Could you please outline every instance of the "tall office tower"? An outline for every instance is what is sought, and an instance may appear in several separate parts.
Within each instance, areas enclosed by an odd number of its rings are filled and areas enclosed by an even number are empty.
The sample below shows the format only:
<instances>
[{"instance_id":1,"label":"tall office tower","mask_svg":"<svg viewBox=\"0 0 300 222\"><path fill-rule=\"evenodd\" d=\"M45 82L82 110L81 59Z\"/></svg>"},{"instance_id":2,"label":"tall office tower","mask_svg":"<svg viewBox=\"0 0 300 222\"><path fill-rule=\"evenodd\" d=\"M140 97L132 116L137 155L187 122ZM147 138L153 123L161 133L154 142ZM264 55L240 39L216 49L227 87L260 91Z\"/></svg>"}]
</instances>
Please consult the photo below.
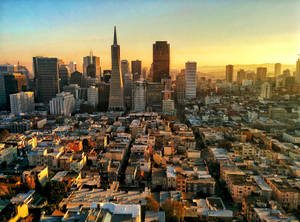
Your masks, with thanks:
<instances>
[{"instance_id":1,"label":"tall office tower","mask_svg":"<svg viewBox=\"0 0 300 222\"><path fill-rule=\"evenodd\" d=\"M61 115L70 116L74 110L75 106L75 99L73 95L69 92L67 92L57 93L56 97L52 98L49 103L50 107L50 114L57 115Z\"/></svg>"},{"instance_id":2,"label":"tall office tower","mask_svg":"<svg viewBox=\"0 0 300 222\"><path fill-rule=\"evenodd\" d=\"M71 84L69 85L68 85L63 88L63 92L69 92L74 96L75 100L79 99L79 97L78 93L80 89L80 87L76 84Z\"/></svg>"},{"instance_id":3,"label":"tall office tower","mask_svg":"<svg viewBox=\"0 0 300 222\"><path fill-rule=\"evenodd\" d=\"M147 85L147 100L146 98L147 109L154 112L161 112L162 110L162 94L163 86L161 83L155 82L149 82Z\"/></svg>"},{"instance_id":4,"label":"tall office tower","mask_svg":"<svg viewBox=\"0 0 300 222\"><path fill-rule=\"evenodd\" d=\"M27 84L26 88L28 89L32 89L33 87L31 83L32 82L29 77L29 71L26 66L23 66L18 63L17 68L17 73L20 73L26 76L26 86Z\"/></svg>"},{"instance_id":5,"label":"tall office tower","mask_svg":"<svg viewBox=\"0 0 300 222\"><path fill-rule=\"evenodd\" d=\"M245 80L247 78L246 75L246 73L244 69L240 69L237 73L237 83L238 85L242 85L244 79Z\"/></svg>"},{"instance_id":6,"label":"tall office tower","mask_svg":"<svg viewBox=\"0 0 300 222\"><path fill-rule=\"evenodd\" d=\"M99 93L98 92L98 88L94 86L92 86L88 88L87 92L88 102L94 106L96 108L98 105L98 100L99 96L98 98Z\"/></svg>"},{"instance_id":7,"label":"tall office tower","mask_svg":"<svg viewBox=\"0 0 300 222\"><path fill-rule=\"evenodd\" d=\"M82 87L83 81L83 74L77 71L76 71L72 73L69 81L69 84L76 84L81 87Z\"/></svg>"},{"instance_id":8,"label":"tall office tower","mask_svg":"<svg viewBox=\"0 0 300 222\"><path fill-rule=\"evenodd\" d=\"M259 81L265 81L267 76L267 68L265 67L258 67L257 70L257 76L256 80Z\"/></svg>"},{"instance_id":9,"label":"tall office tower","mask_svg":"<svg viewBox=\"0 0 300 222\"><path fill-rule=\"evenodd\" d=\"M164 113L168 115L173 115L175 112L175 108L174 101L172 97L172 96L174 93L171 87L171 82L172 84L171 78L170 76L162 79L162 84L164 88L164 89L162 92L163 96L162 107L163 114Z\"/></svg>"},{"instance_id":10,"label":"tall office tower","mask_svg":"<svg viewBox=\"0 0 300 222\"><path fill-rule=\"evenodd\" d=\"M22 74L18 73L9 73L5 74L4 74L2 78L4 85L4 92L3 90L5 97L5 104L2 104L7 108L9 108L10 103L9 102L10 98L9 95L15 93L17 93L23 90L25 90L27 89L27 85L26 76Z\"/></svg>"},{"instance_id":11,"label":"tall office tower","mask_svg":"<svg viewBox=\"0 0 300 222\"><path fill-rule=\"evenodd\" d=\"M87 77L96 78L96 68L95 64L89 64L86 69L86 75Z\"/></svg>"},{"instance_id":12,"label":"tall office tower","mask_svg":"<svg viewBox=\"0 0 300 222\"><path fill-rule=\"evenodd\" d=\"M133 76L133 82L138 81L142 76L141 77L142 71L142 62L139 60L134 60L136 61L131 61L131 68L132 72L131 72Z\"/></svg>"},{"instance_id":13,"label":"tall office tower","mask_svg":"<svg viewBox=\"0 0 300 222\"><path fill-rule=\"evenodd\" d=\"M144 67L142 70L142 79L143 77L146 81L147 71L148 70L147 67Z\"/></svg>"},{"instance_id":14,"label":"tall office tower","mask_svg":"<svg viewBox=\"0 0 300 222\"><path fill-rule=\"evenodd\" d=\"M196 79L197 67L197 63L195 62L187 62L185 65L185 98L187 99L191 99L196 98Z\"/></svg>"},{"instance_id":15,"label":"tall office tower","mask_svg":"<svg viewBox=\"0 0 300 222\"><path fill-rule=\"evenodd\" d=\"M75 61L71 61L68 66L70 71L70 73L72 73L76 71L77 71L77 63Z\"/></svg>"},{"instance_id":16,"label":"tall office tower","mask_svg":"<svg viewBox=\"0 0 300 222\"><path fill-rule=\"evenodd\" d=\"M5 65L0 65L0 109L4 109L6 107L7 103L7 98L5 84L4 78L5 76L10 74L16 71L16 66L7 64L3 64Z\"/></svg>"},{"instance_id":17,"label":"tall office tower","mask_svg":"<svg viewBox=\"0 0 300 222\"><path fill-rule=\"evenodd\" d=\"M156 41L154 45L153 43L153 82L157 82L159 83L161 82L161 78L165 76L169 76L170 68L170 45L166 42L168 41Z\"/></svg>"},{"instance_id":18,"label":"tall office tower","mask_svg":"<svg viewBox=\"0 0 300 222\"><path fill-rule=\"evenodd\" d=\"M278 77L281 73L281 63L276 63L274 66L274 73L275 77Z\"/></svg>"},{"instance_id":19,"label":"tall office tower","mask_svg":"<svg viewBox=\"0 0 300 222\"><path fill-rule=\"evenodd\" d=\"M122 76L120 70L120 47L117 43L117 38L116 27L114 27L114 41L112 46L111 47L112 70L110 82L110 89L109 106L109 110L124 110L123 86L123 81Z\"/></svg>"},{"instance_id":20,"label":"tall office tower","mask_svg":"<svg viewBox=\"0 0 300 222\"><path fill-rule=\"evenodd\" d=\"M94 56L92 51L90 51L90 55L85 57L83 57L83 74L86 75L87 75L87 67L92 64L95 66L96 73L97 74L95 75L100 77L101 73L100 60L100 58L96 56Z\"/></svg>"},{"instance_id":21,"label":"tall office tower","mask_svg":"<svg viewBox=\"0 0 300 222\"><path fill-rule=\"evenodd\" d=\"M140 79L134 83L134 98L133 102L134 112L145 112L146 104L146 82L144 79Z\"/></svg>"},{"instance_id":22,"label":"tall office tower","mask_svg":"<svg viewBox=\"0 0 300 222\"><path fill-rule=\"evenodd\" d=\"M18 92L20 93L10 94L10 103L11 113L15 114L17 115L21 113L30 112L34 111L34 93L32 92Z\"/></svg>"},{"instance_id":23,"label":"tall office tower","mask_svg":"<svg viewBox=\"0 0 300 222\"><path fill-rule=\"evenodd\" d=\"M34 75L36 86L36 93L37 101L39 102L46 103L48 104L51 99L56 96L56 94L60 92L59 83L58 61L58 59L56 58L37 57L33 57L33 65Z\"/></svg>"},{"instance_id":24,"label":"tall office tower","mask_svg":"<svg viewBox=\"0 0 300 222\"><path fill-rule=\"evenodd\" d=\"M264 82L261 86L261 92L260 96L264 99L270 99L271 97L271 84L268 82Z\"/></svg>"},{"instance_id":25,"label":"tall office tower","mask_svg":"<svg viewBox=\"0 0 300 222\"><path fill-rule=\"evenodd\" d=\"M129 64L127 60L122 60L121 63L121 71L123 80L124 82L124 78L126 74L130 73L129 68ZM125 81L124 84L125 86Z\"/></svg>"},{"instance_id":26,"label":"tall office tower","mask_svg":"<svg viewBox=\"0 0 300 222\"><path fill-rule=\"evenodd\" d=\"M124 80L124 101L126 109L127 110L131 110L132 106L132 92L133 86L132 75L131 73L127 73L126 75L125 73Z\"/></svg>"},{"instance_id":27,"label":"tall office tower","mask_svg":"<svg viewBox=\"0 0 300 222\"><path fill-rule=\"evenodd\" d=\"M60 85L60 89L63 89L63 87L69 84L70 74L69 67L66 65L60 65L59 67L59 71Z\"/></svg>"},{"instance_id":28,"label":"tall office tower","mask_svg":"<svg viewBox=\"0 0 300 222\"><path fill-rule=\"evenodd\" d=\"M300 55L299 53L299 57L296 63L296 70L295 75L297 84L298 83L300 83Z\"/></svg>"},{"instance_id":29,"label":"tall office tower","mask_svg":"<svg viewBox=\"0 0 300 222\"><path fill-rule=\"evenodd\" d=\"M226 68L226 81L230 83L234 82L233 81L233 78L234 66L232 65L227 65Z\"/></svg>"},{"instance_id":30,"label":"tall office tower","mask_svg":"<svg viewBox=\"0 0 300 222\"><path fill-rule=\"evenodd\" d=\"M184 72L179 73L176 77L176 100L178 104L182 104L184 102L185 96L185 69Z\"/></svg>"},{"instance_id":31,"label":"tall office tower","mask_svg":"<svg viewBox=\"0 0 300 222\"><path fill-rule=\"evenodd\" d=\"M99 111L107 111L109 104L109 98L110 88L110 84L105 82L101 82L99 83L98 92L98 97L99 101L98 108Z\"/></svg>"},{"instance_id":32,"label":"tall office tower","mask_svg":"<svg viewBox=\"0 0 300 222\"><path fill-rule=\"evenodd\" d=\"M103 81L107 83L109 83L111 78L111 70L104 70L103 73Z\"/></svg>"},{"instance_id":33,"label":"tall office tower","mask_svg":"<svg viewBox=\"0 0 300 222\"><path fill-rule=\"evenodd\" d=\"M19 92L27 89L27 83L26 76L20 73L12 73L8 75L5 75L4 79L5 83L6 91L8 94L8 95L12 93L13 92Z\"/></svg>"}]
</instances>

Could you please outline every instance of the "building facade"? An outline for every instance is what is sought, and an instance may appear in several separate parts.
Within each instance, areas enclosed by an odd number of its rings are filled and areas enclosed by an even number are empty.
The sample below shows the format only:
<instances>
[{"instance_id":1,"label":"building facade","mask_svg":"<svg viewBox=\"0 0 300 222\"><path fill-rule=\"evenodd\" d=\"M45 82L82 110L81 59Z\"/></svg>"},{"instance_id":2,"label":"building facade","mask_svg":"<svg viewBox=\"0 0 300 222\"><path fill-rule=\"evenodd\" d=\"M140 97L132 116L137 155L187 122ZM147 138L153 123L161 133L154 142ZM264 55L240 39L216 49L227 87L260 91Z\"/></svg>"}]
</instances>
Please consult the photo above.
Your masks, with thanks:
<instances>
[{"instance_id":1,"label":"building facade","mask_svg":"<svg viewBox=\"0 0 300 222\"><path fill-rule=\"evenodd\" d=\"M232 65L227 65L226 68L226 81L230 83L234 82L233 81L233 78L234 66Z\"/></svg>"},{"instance_id":2,"label":"building facade","mask_svg":"<svg viewBox=\"0 0 300 222\"><path fill-rule=\"evenodd\" d=\"M185 65L185 98L187 99L191 99L196 98L196 79L197 67L197 63L195 62L187 62Z\"/></svg>"},{"instance_id":3,"label":"building facade","mask_svg":"<svg viewBox=\"0 0 300 222\"><path fill-rule=\"evenodd\" d=\"M75 106L75 99L73 95L69 92L63 92L58 94L57 93L56 97L51 99L49 103L50 107L50 114L57 115L59 115L70 116L74 110Z\"/></svg>"},{"instance_id":4,"label":"building facade","mask_svg":"<svg viewBox=\"0 0 300 222\"><path fill-rule=\"evenodd\" d=\"M36 86L36 94L38 102L47 103L60 92L59 83L58 58L35 57L33 57L33 58L33 65L34 75Z\"/></svg>"},{"instance_id":5,"label":"building facade","mask_svg":"<svg viewBox=\"0 0 300 222\"><path fill-rule=\"evenodd\" d=\"M165 76L169 76L170 68L170 45L166 42L168 41L156 41L154 45L153 43L153 82L161 82L161 78Z\"/></svg>"},{"instance_id":6,"label":"building facade","mask_svg":"<svg viewBox=\"0 0 300 222\"><path fill-rule=\"evenodd\" d=\"M10 97L10 103L11 113L16 114L17 114L34 111L34 93L32 92L18 92L20 93L11 94Z\"/></svg>"},{"instance_id":7,"label":"building facade","mask_svg":"<svg viewBox=\"0 0 300 222\"><path fill-rule=\"evenodd\" d=\"M110 89L109 106L109 110L123 110L125 109L124 105L123 88L123 80L122 75L120 71L120 47L117 43L117 41L116 26L114 29L114 41L112 46L111 47L112 68L111 76L110 81Z\"/></svg>"}]
</instances>

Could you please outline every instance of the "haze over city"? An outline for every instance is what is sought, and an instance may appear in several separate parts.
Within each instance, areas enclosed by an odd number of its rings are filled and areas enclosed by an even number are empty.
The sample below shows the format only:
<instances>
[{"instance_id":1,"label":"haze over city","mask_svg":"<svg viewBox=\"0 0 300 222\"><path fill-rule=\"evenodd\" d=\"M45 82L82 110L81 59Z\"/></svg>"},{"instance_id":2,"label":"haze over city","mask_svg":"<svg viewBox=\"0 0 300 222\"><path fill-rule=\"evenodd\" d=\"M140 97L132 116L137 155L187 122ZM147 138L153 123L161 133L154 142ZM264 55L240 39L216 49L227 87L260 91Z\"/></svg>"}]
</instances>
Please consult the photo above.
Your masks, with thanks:
<instances>
[{"instance_id":1,"label":"haze over city","mask_svg":"<svg viewBox=\"0 0 300 222\"><path fill-rule=\"evenodd\" d=\"M230 0L226 1L209 0L193 1L165 1L100 1L58 0L48 1L18 0L14 1L2 0L0 6L1 13L0 18L0 63L15 63L19 61L31 70L32 57L37 55L46 56L57 56L66 61L77 61L78 69L82 72L82 57L89 54L90 50L101 59L101 67L110 68L111 27L117 25L120 36L119 41L121 45L121 59L133 60L138 59L143 60L143 66L150 68L152 56L152 44L157 40L167 40L171 46L170 69L181 69L188 60L197 62L198 66L236 64L256 64L280 62L284 64L295 64L300 48L300 30L299 26L300 14L300 2L296 0L286 1L275 0L247 1Z\"/></svg>"}]
</instances>

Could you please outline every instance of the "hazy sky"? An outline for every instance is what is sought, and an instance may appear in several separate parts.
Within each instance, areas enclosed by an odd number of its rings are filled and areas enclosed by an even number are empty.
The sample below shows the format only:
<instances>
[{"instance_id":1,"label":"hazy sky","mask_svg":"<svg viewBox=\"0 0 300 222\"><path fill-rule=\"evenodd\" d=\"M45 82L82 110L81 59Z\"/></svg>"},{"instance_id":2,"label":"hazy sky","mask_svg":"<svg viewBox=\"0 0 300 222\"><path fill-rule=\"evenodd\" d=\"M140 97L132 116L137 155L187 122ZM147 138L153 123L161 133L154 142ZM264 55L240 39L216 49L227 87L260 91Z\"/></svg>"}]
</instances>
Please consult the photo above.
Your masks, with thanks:
<instances>
[{"instance_id":1,"label":"hazy sky","mask_svg":"<svg viewBox=\"0 0 300 222\"><path fill-rule=\"evenodd\" d=\"M62 58L67 64L70 60L78 62L81 71L82 57L89 54L91 48L96 56L100 56L101 66L105 69L110 69L110 46L113 40L113 26L117 25L118 39L121 49L121 59L135 60L140 59L144 65L149 67L152 61L152 44L158 40L166 40L170 43L171 51L171 68L183 68L185 62L191 60L197 62L199 66L206 65L247 64L273 62L279 62L287 64L294 64L300 51L300 0L162 0L131 0L110 0L106 1L100 0L0 0L0 63L17 63L26 64L31 70L32 62L32 57L37 55Z\"/></svg>"}]
</instances>

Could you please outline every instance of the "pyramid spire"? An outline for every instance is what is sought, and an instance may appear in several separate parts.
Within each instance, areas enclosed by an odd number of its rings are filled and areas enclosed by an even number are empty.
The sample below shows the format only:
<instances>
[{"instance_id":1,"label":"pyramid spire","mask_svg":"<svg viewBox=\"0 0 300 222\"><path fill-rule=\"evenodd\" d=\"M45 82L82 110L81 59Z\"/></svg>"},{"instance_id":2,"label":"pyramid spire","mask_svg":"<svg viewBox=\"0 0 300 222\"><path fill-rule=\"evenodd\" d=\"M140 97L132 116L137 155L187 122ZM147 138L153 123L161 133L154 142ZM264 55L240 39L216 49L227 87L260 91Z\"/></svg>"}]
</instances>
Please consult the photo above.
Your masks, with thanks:
<instances>
[{"instance_id":1,"label":"pyramid spire","mask_svg":"<svg viewBox=\"0 0 300 222\"><path fill-rule=\"evenodd\" d=\"M117 39L116 26L114 26L114 45L117 45Z\"/></svg>"}]
</instances>

